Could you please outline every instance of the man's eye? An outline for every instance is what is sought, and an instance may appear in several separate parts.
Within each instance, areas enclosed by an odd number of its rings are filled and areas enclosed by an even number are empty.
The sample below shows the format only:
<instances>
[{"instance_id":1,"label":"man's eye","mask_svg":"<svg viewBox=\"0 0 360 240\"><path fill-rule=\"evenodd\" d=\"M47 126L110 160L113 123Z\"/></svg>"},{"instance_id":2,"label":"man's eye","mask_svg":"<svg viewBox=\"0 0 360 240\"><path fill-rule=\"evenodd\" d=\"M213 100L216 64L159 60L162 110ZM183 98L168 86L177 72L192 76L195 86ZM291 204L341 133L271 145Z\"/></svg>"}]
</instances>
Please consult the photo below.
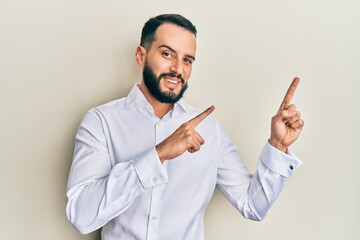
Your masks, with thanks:
<instances>
[{"instance_id":1,"label":"man's eye","mask_svg":"<svg viewBox=\"0 0 360 240\"><path fill-rule=\"evenodd\" d=\"M191 59L187 58L185 58L184 61L189 64L192 64L193 61Z\"/></svg>"},{"instance_id":2,"label":"man's eye","mask_svg":"<svg viewBox=\"0 0 360 240\"><path fill-rule=\"evenodd\" d=\"M172 54L168 52L164 52L163 55L164 56L168 58L172 58Z\"/></svg>"}]
</instances>

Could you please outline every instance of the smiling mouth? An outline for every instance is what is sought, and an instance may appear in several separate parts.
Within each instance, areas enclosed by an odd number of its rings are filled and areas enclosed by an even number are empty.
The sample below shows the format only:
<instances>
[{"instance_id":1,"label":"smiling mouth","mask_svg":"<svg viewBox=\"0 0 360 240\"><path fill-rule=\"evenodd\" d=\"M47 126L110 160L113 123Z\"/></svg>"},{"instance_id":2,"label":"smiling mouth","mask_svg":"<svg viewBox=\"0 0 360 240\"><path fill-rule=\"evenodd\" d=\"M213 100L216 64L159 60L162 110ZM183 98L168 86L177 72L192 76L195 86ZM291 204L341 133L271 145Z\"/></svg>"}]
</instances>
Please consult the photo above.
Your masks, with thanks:
<instances>
[{"instance_id":1,"label":"smiling mouth","mask_svg":"<svg viewBox=\"0 0 360 240\"><path fill-rule=\"evenodd\" d=\"M175 80L167 78L164 78L166 81L172 84L177 84L181 81L179 80Z\"/></svg>"}]
</instances>

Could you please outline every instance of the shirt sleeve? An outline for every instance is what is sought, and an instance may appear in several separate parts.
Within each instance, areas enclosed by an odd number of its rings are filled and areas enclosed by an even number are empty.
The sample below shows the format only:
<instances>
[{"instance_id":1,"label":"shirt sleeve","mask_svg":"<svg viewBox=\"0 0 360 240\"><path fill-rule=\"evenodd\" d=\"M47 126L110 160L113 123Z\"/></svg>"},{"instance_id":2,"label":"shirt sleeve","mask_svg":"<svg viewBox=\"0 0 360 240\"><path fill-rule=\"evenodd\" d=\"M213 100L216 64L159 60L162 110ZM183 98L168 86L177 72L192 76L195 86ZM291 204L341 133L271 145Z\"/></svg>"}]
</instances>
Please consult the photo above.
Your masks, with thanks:
<instances>
[{"instance_id":1,"label":"shirt sleeve","mask_svg":"<svg viewBox=\"0 0 360 240\"><path fill-rule=\"evenodd\" d=\"M219 142L220 146L218 170L217 181L217 187L222 193L241 214L246 218L258 221L263 220L273 204L294 172L302 163L289 149L287 154L280 151L273 147L267 142L264 147L257 164L257 170L254 174L250 174L244 165L239 152L234 144L229 138L223 128L219 125Z\"/></svg>"},{"instance_id":2,"label":"shirt sleeve","mask_svg":"<svg viewBox=\"0 0 360 240\"><path fill-rule=\"evenodd\" d=\"M168 176L159 159L156 152L155 147L150 148L135 156L129 162L120 162L115 165L111 163L105 135L100 118L92 112L88 112L84 117L76 135L73 160L69 176L67 190L67 196L68 200L66 208L67 217L77 230L83 234L91 232L101 227L127 209L135 199L148 189L154 186L168 182Z\"/></svg>"}]
</instances>

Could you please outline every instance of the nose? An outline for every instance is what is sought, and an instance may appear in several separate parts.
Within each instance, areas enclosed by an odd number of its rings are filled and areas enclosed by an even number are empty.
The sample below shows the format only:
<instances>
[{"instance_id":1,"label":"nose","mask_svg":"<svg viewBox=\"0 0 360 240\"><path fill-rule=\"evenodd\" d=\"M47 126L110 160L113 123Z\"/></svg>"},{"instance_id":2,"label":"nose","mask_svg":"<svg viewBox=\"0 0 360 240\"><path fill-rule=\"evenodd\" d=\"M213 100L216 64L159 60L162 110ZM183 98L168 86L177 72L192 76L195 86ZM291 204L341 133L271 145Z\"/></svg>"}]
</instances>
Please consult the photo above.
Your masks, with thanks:
<instances>
[{"instance_id":1,"label":"nose","mask_svg":"<svg viewBox=\"0 0 360 240\"><path fill-rule=\"evenodd\" d=\"M184 71L183 67L182 62L178 60L174 60L172 63L171 67L170 65L170 70L171 72L177 74L175 75L179 75L183 76Z\"/></svg>"}]
</instances>

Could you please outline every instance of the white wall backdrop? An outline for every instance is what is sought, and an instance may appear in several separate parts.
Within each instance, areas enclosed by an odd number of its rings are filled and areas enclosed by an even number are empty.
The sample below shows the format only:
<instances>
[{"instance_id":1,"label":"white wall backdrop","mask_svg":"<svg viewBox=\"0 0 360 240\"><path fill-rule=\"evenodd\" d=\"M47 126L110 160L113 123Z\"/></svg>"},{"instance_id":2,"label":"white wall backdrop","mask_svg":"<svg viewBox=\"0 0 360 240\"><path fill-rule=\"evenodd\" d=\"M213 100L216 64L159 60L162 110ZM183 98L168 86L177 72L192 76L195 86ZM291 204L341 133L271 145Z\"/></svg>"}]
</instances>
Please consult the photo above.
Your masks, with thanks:
<instances>
[{"instance_id":1,"label":"white wall backdrop","mask_svg":"<svg viewBox=\"0 0 360 240\"><path fill-rule=\"evenodd\" d=\"M65 215L65 189L72 156L75 133L83 115L89 108L126 95L133 84L140 81L140 71L134 61L134 51L139 41L141 28L147 19L161 13L179 13L192 20L198 29L198 53L186 100L199 109L213 104L217 107L214 113L221 121L240 149L250 171L255 171L257 158L269 134L270 118L276 111L293 77L300 76L301 80L294 101L302 112L306 128L292 148L304 162L263 222L251 222L244 219L217 191L208 209L205 220L207 240L230 239L255 239L302 240L306 239L351 240L360 239L360 161L358 153L360 145L360 2L356 0L331 1L319 0L287 1L283 0L225 1L184 1L56 0L0 0L0 182L1 199L0 238L22 240L99 239L99 232L84 236L78 234L68 222Z\"/></svg>"}]
</instances>

